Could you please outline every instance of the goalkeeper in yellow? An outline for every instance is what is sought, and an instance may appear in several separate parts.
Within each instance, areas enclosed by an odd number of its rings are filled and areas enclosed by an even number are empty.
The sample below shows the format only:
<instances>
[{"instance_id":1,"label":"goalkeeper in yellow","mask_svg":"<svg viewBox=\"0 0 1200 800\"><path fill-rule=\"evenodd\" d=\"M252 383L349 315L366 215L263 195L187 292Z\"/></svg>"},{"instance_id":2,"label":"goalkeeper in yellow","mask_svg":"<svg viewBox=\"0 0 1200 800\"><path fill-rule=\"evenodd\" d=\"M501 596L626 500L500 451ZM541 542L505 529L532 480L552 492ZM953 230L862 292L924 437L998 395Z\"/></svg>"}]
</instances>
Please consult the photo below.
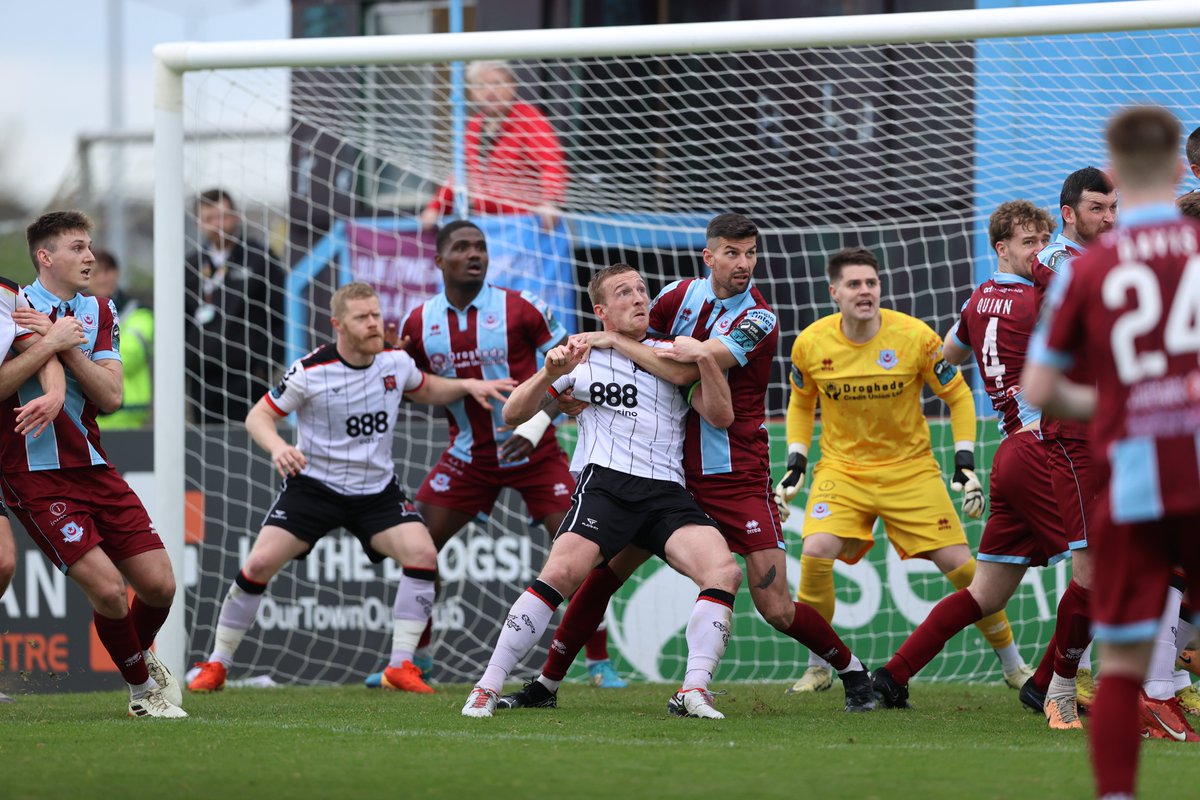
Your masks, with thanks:
<instances>
[{"instance_id":1,"label":"goalkeeper in yellow","mask_svg":"<svg viewBox=\"0 0 1200 800\"><path fill-rule=\"evenodd\" d=\"M815 322L800 333L792 349L791 394L787 417L788 462L786 472L774 493L785 520L803 481L819 397L822 417L822 458L816 466L804 518L799 599L813 606L828 622L833 618L835 602L833 571L836 558L854 564L874 545L873 529L881 516L889 539L902 559L920 557L932 560L957 590L970 585L976 565L932 451L929 427L922 411L922 388L926 383L949 406L956 449L952 488L962 493L962 511L973 519L982 516L985 496L974 472L975 408L971 391L955 366L941 358L942 338L921 320L880 307L881 293L877 259L865 248L850 248L835 252L826 266L831 295L840 312ZM1007 684L1017 689L1033 673L1018 654L1005 612L1001 611L977 622L977 627L999 655ZM831 667L810 653L810 666L789 692L823 691L832 685Z\"/></svg>"}]
</instances>

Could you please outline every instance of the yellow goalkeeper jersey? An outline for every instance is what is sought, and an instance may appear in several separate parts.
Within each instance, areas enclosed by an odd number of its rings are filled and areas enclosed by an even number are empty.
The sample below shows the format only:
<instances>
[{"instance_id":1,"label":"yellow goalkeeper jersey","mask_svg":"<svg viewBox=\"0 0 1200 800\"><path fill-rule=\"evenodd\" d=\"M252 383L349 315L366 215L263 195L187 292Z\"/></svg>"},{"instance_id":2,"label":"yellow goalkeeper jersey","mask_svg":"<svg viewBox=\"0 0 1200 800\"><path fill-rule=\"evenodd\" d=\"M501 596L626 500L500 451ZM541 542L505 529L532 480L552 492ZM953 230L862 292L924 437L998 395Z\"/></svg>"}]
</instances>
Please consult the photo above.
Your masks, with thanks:
<instances>
[{"instance_id":1,"label":"yellow goalkeeper jersey","mask_svg":"<svg viewBox=\"0 0 1200 800\"><path fill-rule=\"evenodd\" d=\"M971 402L970 391L957 368L941 358L942 339L925 322L896 311L881 308L881 329L870 341L860 344L848 340L841 330L841 313L820 319L800 333L792 347L791 390L811 402L814 394L819 401L822 422L821 459L855 471L889 466L932 454L929 427L922 410L922 388L925 383L942 399ZM789 424L789 442L794 434Z\"/></svg>"}]
</instances>

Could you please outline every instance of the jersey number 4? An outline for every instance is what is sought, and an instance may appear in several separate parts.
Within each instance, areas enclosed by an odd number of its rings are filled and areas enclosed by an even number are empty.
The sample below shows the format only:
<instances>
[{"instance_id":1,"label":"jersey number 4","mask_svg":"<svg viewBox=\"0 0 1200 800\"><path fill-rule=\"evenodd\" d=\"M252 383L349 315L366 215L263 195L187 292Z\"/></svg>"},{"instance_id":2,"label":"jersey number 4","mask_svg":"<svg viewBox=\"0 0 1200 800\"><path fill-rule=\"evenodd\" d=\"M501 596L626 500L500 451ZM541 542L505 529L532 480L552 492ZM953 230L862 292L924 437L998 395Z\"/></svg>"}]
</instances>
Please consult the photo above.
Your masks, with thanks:
<instances>
[{"instance_id":1,"label":"jersey number 4","mask_svg":"<svg viewBox=\"0 0 1200 800\"><path fill-rule=\"evenodd\" d=\"M1007 367L1000 361L997 339L998 335L999 317L991 317L985 331L982 346L982 366L986 378L993 380L996 388L1004 388L1004 377Z\"/></svg>"},{"instance_id":2,"label":"jersey number 4","mask_svg":"<svg viewBox=\"0 0 1200 800\"><path fill-rule=\"evenodd\" d=\"M1131 289L1135 296L1135 307L1117 318L1111 332L1111 345L1120 380L1125 386L1167 374L1167 356L1200 351L1200 256L1193 256L1188 260L1168 313L1163 333L1163 350L1150 350L1138 353L1136 339L1155 330L1163 314L1163 297L1157 274L1145 264L1126 263L1113 270L1106 276L1102 289L1102 298L1107 308L1114 310L1126 307Z\"/></svg>"}]
</instances>

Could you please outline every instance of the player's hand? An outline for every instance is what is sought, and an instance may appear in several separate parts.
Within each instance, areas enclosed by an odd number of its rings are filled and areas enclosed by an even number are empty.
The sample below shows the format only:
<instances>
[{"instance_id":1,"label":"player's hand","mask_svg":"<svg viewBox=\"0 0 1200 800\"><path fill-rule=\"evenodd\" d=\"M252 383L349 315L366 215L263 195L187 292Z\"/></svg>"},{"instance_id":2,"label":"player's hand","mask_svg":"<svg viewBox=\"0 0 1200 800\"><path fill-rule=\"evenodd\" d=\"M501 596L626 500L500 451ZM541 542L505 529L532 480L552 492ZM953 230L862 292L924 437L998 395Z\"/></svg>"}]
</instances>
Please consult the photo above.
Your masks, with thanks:
<instances>
[{"instance_id":1,"label":"player's hand","mask_svg":"<svg viewBox=\"0 0 1200 800\"><path fill-rule=\"evenodd\" d=\"M15 432L20 435L31 435L36 439L55 420L62 408L65 400L65 395L60 392L51 392L42 395L16 409L16 423Z\"/></svg>"},{"instance_id":2,"label":"player's hand","mask_svg":"<svg viewBox=\"0 0 1200 800\"><path fill-rule=\"evenodd\" d=\"M411 338L406 336L401 338L398 324L394 322L390 322L385 325L383 337L386 344L395 350L406 351L411 342Z\"/></svg>"},{"instance_id":3,"label":"player's hand","mask_svg":"<svg viewBox=\"0 0 1200 800\"><path fill-rule=\"evenodd\" d=\"M81 346L87 342L87 338L84 333L82 323L74 317L65 317L55 321L43 335L44 340L52 346L57 353Z\"/></svg>"},{"instance_id":4,"label":"player's hand","mask_svg":"<svg viewBox=\"0 0 1200 800\"><path fill-rule=\"evenodd\" d=\"M791 512L791 503L800 490L807 467L807 457L804 453L796 452L790 452L788 458L786 471L774 490L774 499L779 509L782 521L786 521Z\"/></svg>"},{"instance_id":5,"label":"player's hand","mask_svg":"<svg viewBox=\"0 0 1200 800\"><path fill-rule=\"evenodd\" d=\"M517 385L517 381L511 378L486 380L476 379L463 379L464 387L469 395L485 408L491 409L490 400L495 400L503 404L507 398L507 394L511 392Z\"/></svg>"},{"instance_id":6,"label":"player's hand","mask_svg":"<svg viewBox=\"0 0 1200 800\"><path fill-rule=\"evenodd\" d=\"M578 417L590 404L586 402L578 399L573 395L573 388L570 388L560 394L557 399L560 411L569 417L574 418Z\"/></svg>"},{"instance_id":7,"label":"player's hand","mask_svg":"<svg viewBox=\"0 0 1200 800\"><path fill-rule=\"evenodd\" d=\"M299 449L289 444L284 444L272 452L272 463L283 478L299 474L307 465L307 459Z\"/></svg>"},{"instance_id":8,"label":"player's hand","mask_svg":"<svg viewBox=\"0 0 1200 800\"><path fill-rule=\"evenodd\" d=\"M53 324L48 315L31 308L17 308L12 313L12 319L17 326L34 332L42 336L46 336ZM64 319L73 319L71 316Z\"/></svg>"},{"instance_id":9,"label":"player's hand","mask_svg":"<svg viewBox=\"0 0 1200 800\"><path fill-rule=\"evenodd\" d=\"M981 517L986 505L981 484L974 471L974 456L971 451L959 450L955 456L955 470L951 482L951 488L963 494L961 505L962 512L972 519L977 519Z\"/></svg>"},{"instance_id":10,"label":"player's hand","mask_svg":"<svg viewBox=\"0 0 1200 800\"><path fill-rule=\"evenodd\" d=\"M547 374L554 378L560 377L569 373L577 366L586 360L587 354L590 348L585 344L577 343L572 336L567 343L553 348L545 356L545 367Z\"/></svg>"},{"instance_id":11,"label":"player's hand","mask_svg":"<svg viewBox=\"0 0 1200 800\"><path fill-rule=\"evenodd\" d=\"M670 347L664 348L655 348L655 356L682 363L696 363L702 360L706 355L703 343L694 338L686 336L677 336L672 342Z\"/></svg>"},{"instance_id":12,"label":"player's hand","mask_svg":"<svg viewBox=\"0 0 1200 800\"><path fill-rule=\"evenodd\" d=\"M514 433L500 447L499 456L502 463L516 462L527 458L534 449L536 444L514 429ZM497 431L508 429L508 426L501 426Z\"/></svg>"},{"instance_id":13,"label":"player's hand","mask_svg":"<svg viewBox=\"0 0 1200 800\"><path fill-rule=\"evenodd\" d=\"M600 331L598 332L587 332L573 335L569 337L568 343L576 346L597 349L611 349L613 346L613 335L607 332Z\"/></svg>"}]
</instances>

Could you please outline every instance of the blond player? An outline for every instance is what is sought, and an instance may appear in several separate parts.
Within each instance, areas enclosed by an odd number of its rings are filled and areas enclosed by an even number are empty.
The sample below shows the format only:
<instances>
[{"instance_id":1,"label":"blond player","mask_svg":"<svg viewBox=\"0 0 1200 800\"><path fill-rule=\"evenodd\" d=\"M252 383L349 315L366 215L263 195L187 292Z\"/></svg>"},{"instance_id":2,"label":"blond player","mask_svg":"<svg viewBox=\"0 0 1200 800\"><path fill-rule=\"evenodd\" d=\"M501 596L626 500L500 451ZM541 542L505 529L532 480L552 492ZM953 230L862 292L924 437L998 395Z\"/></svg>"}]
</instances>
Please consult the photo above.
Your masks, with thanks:
<instances>
[{"instance_id":1,"label":"blond player","mask_svg":"<svg viewBox=\"0 0 1200 800\"><path fill-rule=\"evenodd\" d=\"M962 511L972 518L981 517L985 505L981 485L974 473L975 409L971 392L956 368L941 357L941 337L922 321L898 312L880 308L881 293L877 259L865 248L849 248L834 253L827 265L830 293L840 311L809 326L797 338L792 350L791 393L787 421L788 469L776 489L776 499L784 513L802 485L819 397L822 416L822 459L816 467L804 519L802 567L799 597L831 621L835 603L833 573L835 559L856 564L874 544L872 530L882 516L889 539L902 559L918 557L931 559L957 590L970 585L976 566L931 448L930 430L922 411L921 388L926 384L949 405L956 448L953 488L963 493ZM1006 683L1018 689L1032 672L1018 654L1006 616L1002 610L979 621L976 625L1000 657ZM831 685L830 667L810 653L810 665L791 692L822 691Z\"/></svg>"}]
</instances>

